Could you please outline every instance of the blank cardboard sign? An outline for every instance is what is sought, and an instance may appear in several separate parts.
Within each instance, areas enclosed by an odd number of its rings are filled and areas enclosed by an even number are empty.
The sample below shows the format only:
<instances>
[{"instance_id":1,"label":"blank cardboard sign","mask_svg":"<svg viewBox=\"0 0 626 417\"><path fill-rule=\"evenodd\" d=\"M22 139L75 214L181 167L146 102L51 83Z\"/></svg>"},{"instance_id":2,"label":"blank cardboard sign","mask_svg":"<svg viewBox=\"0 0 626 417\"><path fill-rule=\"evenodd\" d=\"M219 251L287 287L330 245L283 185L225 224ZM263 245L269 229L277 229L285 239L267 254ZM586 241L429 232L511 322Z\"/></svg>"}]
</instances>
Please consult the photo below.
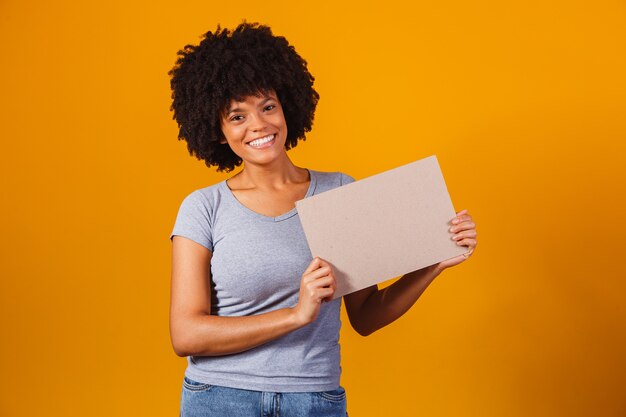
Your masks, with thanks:
<instances>
[{"instance_id":1,"label":"blank cardboard sign","mask_svg":"<svg viewBox=\"0 0 626 417\"><path fill-rule=\"evenodd\" d=\"M465 253L468 248L459 246L451 238L449 221L456 215L436 157L434 155L409 164L297 201L296 206L312 255L324 259L333 265L337 282L336 298L375 284Z\"/></svg>"}]
</instances>

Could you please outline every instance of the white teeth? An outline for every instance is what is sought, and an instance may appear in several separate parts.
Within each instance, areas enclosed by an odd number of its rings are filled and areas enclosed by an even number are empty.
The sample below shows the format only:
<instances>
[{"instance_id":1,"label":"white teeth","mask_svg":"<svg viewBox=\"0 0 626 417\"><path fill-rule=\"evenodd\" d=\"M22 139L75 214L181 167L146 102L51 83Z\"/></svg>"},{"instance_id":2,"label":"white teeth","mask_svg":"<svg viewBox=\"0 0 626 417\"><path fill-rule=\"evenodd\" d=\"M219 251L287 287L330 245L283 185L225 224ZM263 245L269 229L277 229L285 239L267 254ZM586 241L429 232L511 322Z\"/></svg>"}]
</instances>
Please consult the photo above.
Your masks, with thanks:
<instances>
[{"instance_id":1,"label":"white teeth","mask_svg":"<svg viewBox=\"0 0 626 417\"><path fill-rule=\"evenodd\" d=\"M248 143L250 146L257 147L269 142L274 139L274 134L266 136L267 137L257 139Z\"/></svg>"}]
</instances>

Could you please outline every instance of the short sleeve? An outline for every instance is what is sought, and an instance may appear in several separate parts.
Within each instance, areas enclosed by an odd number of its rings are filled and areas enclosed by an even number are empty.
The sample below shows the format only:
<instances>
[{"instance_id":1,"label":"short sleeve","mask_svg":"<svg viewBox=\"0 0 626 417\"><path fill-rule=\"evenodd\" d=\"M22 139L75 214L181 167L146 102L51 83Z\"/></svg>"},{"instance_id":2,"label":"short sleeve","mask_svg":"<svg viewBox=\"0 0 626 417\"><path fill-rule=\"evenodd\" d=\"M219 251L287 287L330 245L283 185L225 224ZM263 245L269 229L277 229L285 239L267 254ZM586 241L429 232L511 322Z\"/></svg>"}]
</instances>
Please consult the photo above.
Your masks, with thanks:
<instances>
[{"instance_id":1,"label":"short sleeve","mask_svg":"<svg viewBox=\"0 0 626 417\"><path fill-rule=\"evenodd\" d=\"M340 181L340 185L345 185L350 183L355 182L355 179L347 174L341 173Z\"/></svg>"},{"instance_id":2,"label":"short sleeve","mask_svg":"<svg viewBox=\"0 0 626 417\"><path fill-rule=\"evenodd\" d=\"M176 235L182 236L192 240L213 252L213 244L211 228L211 213L212 211L207 199L198 191L194 191L183 200L180 206L172 232L170 235L170 241Z\"/></svg>"}]
</instances>

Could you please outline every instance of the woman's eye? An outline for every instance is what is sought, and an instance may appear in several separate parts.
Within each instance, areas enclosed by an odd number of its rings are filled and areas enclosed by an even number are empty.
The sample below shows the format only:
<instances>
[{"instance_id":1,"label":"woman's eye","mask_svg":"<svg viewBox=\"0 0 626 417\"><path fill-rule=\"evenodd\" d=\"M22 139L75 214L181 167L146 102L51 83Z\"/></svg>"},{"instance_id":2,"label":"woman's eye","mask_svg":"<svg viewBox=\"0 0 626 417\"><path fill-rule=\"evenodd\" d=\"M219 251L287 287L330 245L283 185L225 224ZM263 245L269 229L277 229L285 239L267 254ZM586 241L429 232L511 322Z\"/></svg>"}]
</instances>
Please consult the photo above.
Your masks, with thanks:
<instances>
[{"instance_id":1,"label":"woman's eye","mask_svg":"<svg viewBox=\"0 0 626 417\"><path fill-rule=\"evenodd\" d=\"M273 105L269 105L264 108L267 110L271 110L275 108L277 106Z\"/></svg>"},{"instance_id":2,"label":"woman's eye","mask_svg":"<svg viewBox=\"0 0 626 417\"><path fill-rule=\"evenodd\" d=\"M240 115L236 115L230 118L231 121L237 121L242 120L239 118L243 118L244 117Z\"/></svg>"}]
</instances>

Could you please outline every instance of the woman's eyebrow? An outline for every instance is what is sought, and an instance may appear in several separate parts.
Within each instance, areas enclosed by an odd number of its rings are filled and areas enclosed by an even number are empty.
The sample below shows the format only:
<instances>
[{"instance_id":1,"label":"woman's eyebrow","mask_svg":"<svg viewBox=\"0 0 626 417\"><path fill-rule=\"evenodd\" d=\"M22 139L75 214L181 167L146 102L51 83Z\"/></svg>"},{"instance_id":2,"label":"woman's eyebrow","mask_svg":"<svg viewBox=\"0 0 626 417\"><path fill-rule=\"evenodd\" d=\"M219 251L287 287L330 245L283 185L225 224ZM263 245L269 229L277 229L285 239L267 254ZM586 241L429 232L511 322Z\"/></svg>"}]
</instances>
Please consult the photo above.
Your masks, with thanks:
<instances>
[{"instance_id":1,"label":"woman's eyebrow","mask_svg":"<svg viewBox=\"0 0 626 417\"><path fill-rule=\"evenodd\" d=\"M266 103L271 100L275 100L277 99L272 96L266 96L264 100L259 103L259 107L263 106Z\"/></svg>"},{"instance_id":2,"label":"woman's eyebrow","mask_svg":"<svg viewBox=\"0 0 626 417\"><path fill-rule=\"evenodd\" d=\"M269 96L267 97L259 103L259 107L264 105L267 101L271 100L275 100L275 98L271 96ZM236 107L229 109L226 115L229 115L230 113L242 111L240 108Z\"/></svg>"}]
</instances>

